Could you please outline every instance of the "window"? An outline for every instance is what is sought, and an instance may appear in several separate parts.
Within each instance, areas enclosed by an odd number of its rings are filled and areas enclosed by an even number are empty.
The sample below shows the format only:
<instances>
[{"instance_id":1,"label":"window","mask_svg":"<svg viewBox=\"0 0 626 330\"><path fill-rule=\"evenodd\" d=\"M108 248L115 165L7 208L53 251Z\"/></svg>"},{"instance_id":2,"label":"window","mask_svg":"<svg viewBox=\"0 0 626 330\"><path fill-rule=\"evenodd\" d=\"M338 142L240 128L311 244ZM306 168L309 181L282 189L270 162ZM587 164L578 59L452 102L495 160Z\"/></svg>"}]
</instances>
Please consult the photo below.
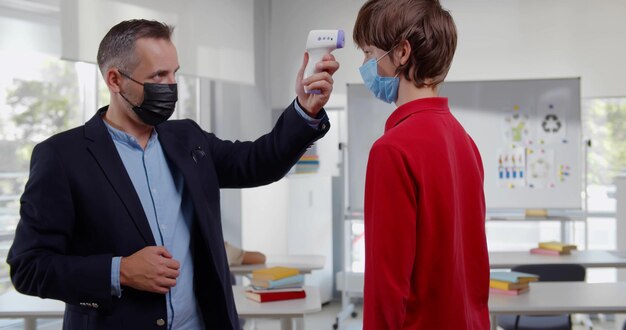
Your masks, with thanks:
<instances>
[{"instance_id":1,"label":"window","mask_svg":"<svg viewBox=\"0 0 626 330\"><path fill-rule=\"evenodd\" d=\"M588 150L588 195L589 211L594 212L615 212L615 187L613 182L614 178L618 173L626 171L626 98L596 98L583 100L583 130L585 135L591 142L591 146Z\"/></svg>"},{"instance_id":2,"label":"window","mask_svg":"<svg viewBox=\"0 0 626 330\"><path fill-rule=\"evenodd\" d=\"M35 144L56 133L81 124L82 116L78 79L80 64L59 60L49 56L32 53L22 53L0 52L0 70L3 74L0 79L0 150L3 160L0 164L0 256L5 261L19 218L19 200L28 176L30 155ZM8 278L8 267L3 261L0 270L0 290L5 289L10 285Z\"/></svg>"}]
</instances>

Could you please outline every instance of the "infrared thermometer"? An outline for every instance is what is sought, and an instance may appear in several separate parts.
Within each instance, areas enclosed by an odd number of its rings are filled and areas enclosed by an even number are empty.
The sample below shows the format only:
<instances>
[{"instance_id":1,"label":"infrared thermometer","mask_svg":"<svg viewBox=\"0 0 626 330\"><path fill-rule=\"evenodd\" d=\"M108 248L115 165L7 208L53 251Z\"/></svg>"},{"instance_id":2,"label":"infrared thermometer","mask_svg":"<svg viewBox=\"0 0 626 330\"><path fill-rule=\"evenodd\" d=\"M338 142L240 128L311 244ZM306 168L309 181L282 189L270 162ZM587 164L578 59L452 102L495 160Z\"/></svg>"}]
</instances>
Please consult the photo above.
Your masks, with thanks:
<instances>
[{"instance_id":1,"label":"infrared thermometer","mask_svg":"<svg viewBox=\"0 0 626 330\"><path fill-rule=\"evenodd\" d=\"M338 30L311 30L308 35L306 46L306 50L309 55L308 63L305 69L303 79L308 77L315 73L315 69L316 63L320 62L325 54L330 54L333 50L344 47L345 39L344 31L340 29ZM307 90L305 87L305 93L310 94L320 94L321 90Z\"/></svg>"}]
</instances>

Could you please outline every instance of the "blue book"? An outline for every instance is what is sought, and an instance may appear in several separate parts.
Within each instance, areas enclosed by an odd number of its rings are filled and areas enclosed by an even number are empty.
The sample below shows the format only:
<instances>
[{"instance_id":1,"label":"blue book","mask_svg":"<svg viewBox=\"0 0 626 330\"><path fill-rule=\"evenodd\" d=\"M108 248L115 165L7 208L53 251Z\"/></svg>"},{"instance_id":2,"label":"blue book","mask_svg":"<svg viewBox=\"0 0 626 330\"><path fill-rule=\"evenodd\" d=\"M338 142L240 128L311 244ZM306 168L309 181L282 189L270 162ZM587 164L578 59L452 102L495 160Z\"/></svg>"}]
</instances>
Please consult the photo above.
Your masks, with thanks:
<instances>
[{"instance_id":1,"label":"blue book","mask_svg":"<svg viewBox=\"0 0 626 330\"><path fill-rule=\"evenodd\" d=\"M500 281L512 283L524 283L536 281L539 279L539 276L532 274L520 272L512 271L490 271L490 279Z\"/></svg>"},{"instance_id":2,"label":"blue book","mask_svg":"<svg viewBox=\"0 0 626 330\"><path fill-rule=\"evenodd\" d=\"M271 289L286 288L290 288L298 286L302 286L304 283L304 275L302 274L292 276L276 280L258 280L252 279L250 284L255 287Z\"/></svg>"}]
</instances>

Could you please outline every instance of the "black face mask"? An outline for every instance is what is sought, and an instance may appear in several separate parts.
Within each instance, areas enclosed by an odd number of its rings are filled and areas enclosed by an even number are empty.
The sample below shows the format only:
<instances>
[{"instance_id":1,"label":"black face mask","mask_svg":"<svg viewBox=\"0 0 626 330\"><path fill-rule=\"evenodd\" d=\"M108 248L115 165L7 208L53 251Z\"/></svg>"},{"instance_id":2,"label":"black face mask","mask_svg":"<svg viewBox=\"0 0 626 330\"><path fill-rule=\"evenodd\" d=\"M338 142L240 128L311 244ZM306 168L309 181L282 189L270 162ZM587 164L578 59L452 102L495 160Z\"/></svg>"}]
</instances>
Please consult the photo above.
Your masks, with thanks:
<instances>
[{"instance_id":1,"label":"black face mask","mask_svg":"<svg viewBox=\"0 0 626 330\"><path fill-rule=\"evenodd\" d=\"M148 125L155 126L164 122L173 114L177 100L177 84L142 83L134 79L128 75L118 70L121 75L144 87L144 98L142 103L138 106L132 103L120 92L120 94L132 107L132 109L143 122Z\"/></svg>"}]
</instances>

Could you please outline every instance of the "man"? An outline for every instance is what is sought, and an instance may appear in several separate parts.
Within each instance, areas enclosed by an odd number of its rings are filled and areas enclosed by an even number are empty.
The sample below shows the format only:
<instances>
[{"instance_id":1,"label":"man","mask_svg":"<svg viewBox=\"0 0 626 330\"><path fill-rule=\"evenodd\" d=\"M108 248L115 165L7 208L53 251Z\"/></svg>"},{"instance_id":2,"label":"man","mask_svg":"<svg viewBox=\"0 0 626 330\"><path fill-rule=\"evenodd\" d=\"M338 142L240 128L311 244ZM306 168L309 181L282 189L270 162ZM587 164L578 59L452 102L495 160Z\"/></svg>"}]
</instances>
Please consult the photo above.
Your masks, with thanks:
<instances>
[{"instance_id":1,"label":"man","mask_svg":"<svg viewBox=\"0 0 626 330\"><path fill-rule=\"evenodd\" d=\"M395 329L488 329L489 266L485 230L485 202L483 188L484 173L480 154L472 139L450 112L447 98L438 96L439 87L448 73L456 47L457 34L453 19L437 0L368 0L360 9L353 32L355 43L364 53L364 63L360 71L365 84L377 98L388 103L395 103L397 108L386 121L384 134L372 145L367 165L364 210L365 238L365 268L363 326L364 330Z\"/></svg>"},{"instance_id":2,"label":"man","mask_svg":"<svg viewBox=\"0 0 626 330\"><path fill-rule=\"evenodd\" d=\"M284 112L272 131L253 142L228 142L204 131L192 120L166 121L173 112L177 97L175 74L179 67L176 49L170 39L173 27L155 21L131 20L119 23L110 30L101 42L98 53L98 64L111 95L110 105L99 110L85 125L54 136L36 146L32 155L30 176L21 199L21 217L8 258L13 283L19 292L66 301L64 329L238 329L239 325L233 299L220 219L219 189L263 185L280 179L314 141L322 137L330 126L322 108L332 91L332 75L340 66L330 54L317 64L318 73L302 81L302 74L307 55L296 81L297 98ZM322 91L316 95L304 94L304 86Z\"/></svg>"}]
</instances>

